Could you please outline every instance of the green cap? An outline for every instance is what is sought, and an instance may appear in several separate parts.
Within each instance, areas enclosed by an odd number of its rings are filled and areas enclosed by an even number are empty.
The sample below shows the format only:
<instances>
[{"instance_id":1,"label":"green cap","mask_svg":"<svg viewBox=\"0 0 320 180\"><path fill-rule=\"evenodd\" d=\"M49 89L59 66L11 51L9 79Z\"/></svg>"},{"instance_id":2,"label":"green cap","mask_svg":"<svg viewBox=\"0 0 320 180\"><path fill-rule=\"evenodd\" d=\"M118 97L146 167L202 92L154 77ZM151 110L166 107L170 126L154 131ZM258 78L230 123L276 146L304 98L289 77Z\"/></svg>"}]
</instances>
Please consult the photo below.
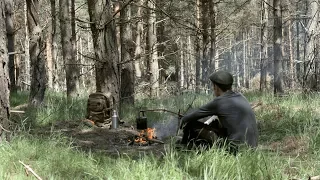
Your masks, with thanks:
<instances>
[{"instance_id":1,"label":"green cap","mask_svg":"<svg viewBox=\"0 0 320 180\"><path fill-rule=\"evenodd\" d=\"M233 77L229 72L220 70L221 71L217 71L213 73L209 76L209 78L212 82L213 83L224 85L232 85L233 83Z\"/></svg>"}]
</instances>

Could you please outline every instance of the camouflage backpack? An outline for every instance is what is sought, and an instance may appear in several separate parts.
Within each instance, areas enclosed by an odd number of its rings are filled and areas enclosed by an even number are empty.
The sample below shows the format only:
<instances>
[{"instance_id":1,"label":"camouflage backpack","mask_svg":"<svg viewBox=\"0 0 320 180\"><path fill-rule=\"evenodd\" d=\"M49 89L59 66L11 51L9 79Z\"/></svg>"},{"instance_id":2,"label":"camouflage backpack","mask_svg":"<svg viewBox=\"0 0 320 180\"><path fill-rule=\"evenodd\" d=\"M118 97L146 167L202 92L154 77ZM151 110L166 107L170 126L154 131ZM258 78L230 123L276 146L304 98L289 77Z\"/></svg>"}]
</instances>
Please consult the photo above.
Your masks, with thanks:
<instances>
[{"instance_id":1,"label":"camouflage backpack","mask_svg":"<svg viewBox=\"0 0 320 180\"><path fill-rule=\"evenodd\" d=\"M86 118L96 123L104 123L108 121L109 120L110 122L111 113L111 109L109 100L106 95L102 94L104 93L97 92L89 95L88 101L87 104L87 113Z\"/></svg>"}]
</instances>

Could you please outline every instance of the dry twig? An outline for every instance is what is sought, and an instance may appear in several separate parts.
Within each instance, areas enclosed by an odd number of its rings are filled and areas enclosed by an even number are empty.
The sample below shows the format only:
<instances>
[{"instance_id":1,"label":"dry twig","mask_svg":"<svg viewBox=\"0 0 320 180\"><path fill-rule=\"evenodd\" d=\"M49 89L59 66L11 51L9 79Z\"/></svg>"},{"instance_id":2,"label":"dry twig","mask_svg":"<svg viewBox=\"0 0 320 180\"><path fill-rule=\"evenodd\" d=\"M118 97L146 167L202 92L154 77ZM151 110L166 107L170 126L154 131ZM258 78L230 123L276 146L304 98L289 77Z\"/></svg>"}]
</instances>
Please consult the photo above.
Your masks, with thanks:
<instances>
[{"instance_id":1,"label":"dry twig","mask_svg":"<svg viewBox=\"0 0 320 180\"><path fill-rule=\"evenodd\" d=\"M38 180L42 180L42 178L33 171L31 167L25 164L21 161L19 159L19 163L20 163L24 166L27 171L26 172L28 171L32 173Z\"/></svg>"}]
</instances>

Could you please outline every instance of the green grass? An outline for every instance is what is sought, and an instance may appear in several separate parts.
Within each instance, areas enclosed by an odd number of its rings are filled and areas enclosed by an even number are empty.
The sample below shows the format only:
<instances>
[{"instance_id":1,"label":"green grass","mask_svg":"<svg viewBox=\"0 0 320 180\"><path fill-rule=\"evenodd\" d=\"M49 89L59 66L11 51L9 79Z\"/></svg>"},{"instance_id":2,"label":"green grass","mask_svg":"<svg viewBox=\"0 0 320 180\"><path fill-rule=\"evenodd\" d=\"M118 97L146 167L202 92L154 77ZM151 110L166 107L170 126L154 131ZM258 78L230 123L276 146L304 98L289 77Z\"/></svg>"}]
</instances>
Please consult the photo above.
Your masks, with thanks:
<instances>
[{"instance_id":1,"label":"green grass","mask_svg":"<svg viewBox=\"0 0 320 180\"><path fill-rule=\"evenodd\" d=\"M73 146L71 140L58 133L53 133L49 136L35 135L30 130L45 127L59 121L78 121L84 118L86 107L86 98L80 98L68 104L64 96L52 93L46 96L45 105L37 109L29 109L24 116L13 115L11 120L18 124L17 132L13 136L10 143L0 143L0 179L30 179L26 174L19 160L29 165L44 179L209 179L288 179L293 178L306 179L310 176L320 175L320 110L320 95L313 94L306 96L296 94L280 99L269 94L249 93L245 94L249 101L260 101L264 104L256 110L256 116L259 122L260 140L258 149L254 152L244 150L236 157L227 154L222 150L213 148L208 151L200 151L182 152L174 150L173 146L167 145L163 156L150 155L130 156L123 154L118 157L110 156L104 153L82 151ZM120 115L126 120L133 123L139 109L165 108L176 112L180 109L184 111L193 100L194 94L186 94L181 96L164 98L159 100L143 100L136 102L134 107L124 106ZM280 148L288 146L283 140L289 137L296 137L306 141L304 150L286 152ZM166 121L170 119L171 114L162 112L150 112L146 115L152 122ZM12 107L27 102L27 94L19 92L10 98ZM192 107L195 108L212 99L212 95L197 95ZM280 147L270 151L271 143L279 142Z\"/></svg>"}]
</instances>

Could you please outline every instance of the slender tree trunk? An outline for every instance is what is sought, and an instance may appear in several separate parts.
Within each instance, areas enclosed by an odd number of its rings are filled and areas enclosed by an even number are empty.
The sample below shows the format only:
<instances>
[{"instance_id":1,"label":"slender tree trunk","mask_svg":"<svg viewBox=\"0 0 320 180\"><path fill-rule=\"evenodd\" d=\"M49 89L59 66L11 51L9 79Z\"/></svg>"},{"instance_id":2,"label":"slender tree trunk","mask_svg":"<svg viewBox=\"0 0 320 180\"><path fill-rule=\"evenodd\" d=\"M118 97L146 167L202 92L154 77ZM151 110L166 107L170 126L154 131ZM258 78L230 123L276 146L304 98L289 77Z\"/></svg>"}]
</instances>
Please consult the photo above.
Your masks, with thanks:
<instances>
[{"instance_id":1,"label":"slender tree trunk","mask_svg":"<svg viewBox=\"0 0 320 180\"><path fill-rule=\"evenodd\" d=\"M245 87L246 87L247 81L247 58L246 54L247 56L246 40L246 32L243 32L243 57L242 56L243 62L242 61L243 65L243 76L242 78L243 82L242 82Z\"/></svg>"},{"instance_id":2,"label":"slender tree trunk","mask_svg":"<svg viewBox=\"0 0 320 180\"><path fill-rule=\"evenodd\" d=\"M130 21L131 21L131 6L129 5L122 9L120 16L120 24L121 22L120 28L121 50L121 61L127 63L123 64L122 63L121 74L121 87L120 91L121 95L121 101L124 102L131 104L134 104L134 85L135 79L134 66L133 61L131 61L134 52L133 51L132 29ZM123 6L124 1L121 1L121 9Z\"/></svg>"},{"instance_id":3,"label":"slender tree trunk","mask_svg":"<svg viewBox=\"0 0 320 180\"><path fill-rule=\"evenodd\" d=\"M318 9L318 2L313 0L308 0L308 8L308 12L307 14L309 18L308 26L306 27L309 27L306 36L307 34L306 55L306 60L304 63L304 89L309 88L314 88L315 71L316 71L314 66L317 61L318 57L318 49L317 47L318 43L318 39L317 34L319 33L318 28L318 19L319 14Z\"/></svg>"},{"instance_id":4,"label":"slender tree trunk","mask_svg":"<svg viewBox=\"0 0 320 180\"><path fill-rule=\"evenodd\" d=\"M290 88L294 88L294 84L296 77L295 78L294 65L294 57L293 46L292 37L293 39L292 32L292 27L291 27L293 23L291 17L289 20L289 27L288 31L289 41L290 57L289 75L290 76L289 81L289 86Z\"/></svg>"},{"instance_id":5,"label":"slender tree trunk","mask_svg":"<svg viewBox=\"0 0 320 180\"><path fill-rule=\"evenodd\" d=\"M264 0L262 0L261 3L261 23L260 42L261 45L260 50L260 91L262 92L266 90L267 86L266 80L267 72L268 51L268 10L267 8L268 6Z\"/></svg>"},{"instance_id":6,"label":"slender tree trunk","mask_svg":"<svg viewBox=\"0 0 320 180\"><path fill-rule=\"evenodd\" d=\"M54 88L55 70L56 48L56 37L55 39L56 33L56 17L55 0L50 0L51 8L51 26L48 27L47 44L47 57L48 75L48 86L51 90L52 89Z\"/></svg>"},{"instance_id":7,"label":"slender tree trunk","mask_svg":"<svg viewBox=\"0 0 320 180\"><path fill-rule=\"evenodd\" d=\"M41 34L42 30L39 20L39 0L27 0L28 18L28 30L31 34L30 43L30 50L29 48L30 55L32 76L31 82L31 86L29 100L29 104L36 106L40 105L43 101L45 93L47 81L46 65L43 50L44 52L44 42Z\"/></svg>"},{"instance_id":8,"label":"slender tree trunk","mask_svg":"<svg viewBox=\"0 0 320 180\"><path fill-rule=\"evenodd\" d=\"M208 33L208 0L202 0L201 6L202 18L201 20L203 33L202 34L203 39L202 44L203 51L202 66L202 86L205 87L207 86L208 68L209 63L208 52L208 46L209 42Z\"/></svg>"},{"instance_id":9,"label":"slender tree trunk","mask_svg":"<svg viewBox=\"0 0 320 180\"><path fill-rule=\"evenodd\" d=\"M296 18L296 57L297 61L296 66L296 75L299 82L300 84L301 80L301 67L300 50L300 22L299 17L300 19L299 13L297 13ZM298 12L299 8L299 4L300 3L296 2L296 12Z\"/></svg>"},{"instance_id":10,"label":"slender tree trunk","mask_svg":"<svg viewBox=\"0 0 320 180\"><path fill-rule=\"evenodd\" d=\"M52 78L52 80L51 81L49 77L49 83L50 81L52 82L48 85L50 86L56 90L58 89L57 86L57 60L56 62L57 56L57 34L56 36L57 22L56 13L55 0L50 0L51 4L51 12L52 18L51 27L52 29L51 34L52 32L51 37L52 42L51 45L51 51L52 57L51 64L52 62L52 67L50 67L52 70L51 74Z\"/></svg>"},{"instance_id":11,"label":"slender tree trunk","mask_svg":"<svg viewBox=\"0 0 320 180\"><path fill-rule=\"evenodd\" d=\"M216 26L216 7L213 0L209 0L209 4L210 20L211 33L210 48L210 73L214 72L216 68L215 65L216 47L216 30L215 32Z\"/></svg>"},{"instance_id":12,"label":"slender tree trunk","mask_svg":"<svg viewBox=\"0 0 320 180\"><path fill-rule=\"evenodd\" d=\"M30 79L31 75L30 62L30 49L29 47L30 45L28 23L28 14L27 1L25 1L24 6L24 16L25 34L25 39L24 46L25 50L24 61L25 65L23 66L25 67L24 72L24 80L23 84L25 85L23 89L26 90L28 90L30 87Z\"/></svg>"},{"instance_id":13,"label":"slender tree trunk","mask_svg":"<svg viewBox=\"0 0 320 180\"><path fill-rule=\"evenodd\" d=\"M48 80L48 87L49 89L53 89L53 63L52 58L53 60L52 47L52 27L48 27L48 28L46 36L46 54L47 64Z\"/></svg>"},{"instance_id":14,"label":"slender tree trunk","mask_svg":"<svg viewBox=\"0 0 320 180\"><path fill-rule=\"evenodd\" d=\"M194 73L195 69L194 71L194 65L193 61L194 53L192 46L191 37L189 34L188 37L187 47L188 55L188 80L189 84L188 89L194 89L195 82Z\"/></svg>"},{"instance_id":15,"label":"slender tree trunk","mask_svg":"<svg viewBox=\"0 0 320 180\"><path fill-rule=\"evenodd\" d=\"M157 42L156 21L155 5L154 2L148 1L147 0L148 12L148 54L150 55L149 59L150 81L150 96L153 97L158 97L159 95L159 68L157 50Z\"/></svg>"},{"instance_id":16,"label":"slender tree trunk","mask_svg":"<svg viewBox=\"0 0 320 180\"><path fill-rule=\"evenodd\" d=\"M200 47L200 41L199 32L195 32L197 33L195 39L195 45L196 63L196 78L195 82L196 88L196 93L199 93L200 91L200 70L201 66ZM200 0L197 0L196 7L196 24L198 30L200 27Z\"/></svg>"},{"instance_id":17,"label":"slender tree trunk","mask_svg":"<svg viewBox=\"0 0 320 180\"><path fill-rule=\"evenodd\" d=\"M75 64L68 68L71 68L70 73L71 71L71 75L70 77L72 82L69 83L70 87L70 96L73 97L77 96L79 95L80 81L80 68L78 64L77 57L77 37L76 30L75 11L75 0L71 0L71 25L72 33L71 37L72 49L72 60L73 61L69 62ZM68 93L68 87L67 89L67 95ZM68 81L67 79L67 83L68 85Z\"/></svg>"},{"instance_id":18,"label":"slender tree trunk","mask_svg":"<svg viewBox=\"0 0 320 180\"><path fill-rule=\"evenodd\" d=\"M145 3L145 0L140 0L138 6L139 6L138 8L137 15L140 19L141 20L137 21L137 28L136 45L134 57L135 57L135 59L134 64L136 77L139 81L142 76L141 68L140 66L141 62L142 50L142 41L141 41L143 37L143 20L142 15L143 15L142 11L143 11L142 7Z\"/></svg>"},{"instance_id":19,"label":"slender tree trunk","mask_svg":"<svg viewBox=\"0 0 320 180\"><path fill-rule=\"evenodd\" d=\"M9 110L10 106L9 101L9 85L10 81L8 71L8 60L7 39L5 19L5 2L1 1L0 2L0 65L0 103L0 142L1 142L5 134L5 130L8 129L9 125L9 117L10 115Z\"/></svg>"},{"instance_id":20,"label":"slender tree trunk","mask_svg":"<svg viewBox=\"0 0 320 180\"><path fill-rule=\"evenodd\" d=\"M74 25L72 21L73 19L70 10L70 8L74 5L70 4L69 0L61 0L59 1L60 11L60 25L61 35L62 53L65 64L66 77L67 95L68 98L77 97L79 94L79 76L80 72L79 71L79 67L76 65L77 63L75 51L75 29Z\"/></svg>"},{"instance_id":21,"label":"slender tree trunk","mask_svg":"<svg viewBox=\"0 0 320 180\"><path fill-rule=\"evenodd\" d=\"M249 29L249 33L247 30L246 35L246 42L247 40L246 47L246 56L245 54L246 58L247 64L246 68L247 66L246 73L247 71L246 78L246 83L245 85L248 90L250 87L251 73L251 69L252 65L251 58L252 57L251 50L252 50L250 44L251 46L251 41L249 37L254 37L253 36L253 32L252 34L253 29L251 26ZM251 36L250 35L251 32Z\"/></svg>"},{"instance_id":22,"label":"slender tree trunk","mask_svg":"<svg viewBox=\"0 0 320 180\"><path fill-rule=\"evenodd\" d=\"M237 46L236 44L233 48L233 57L234 71L236 86L236 88L240 88L240 79L239 74L240 74L239 70L240 72L239 64L237 58Z\"/></svg>"},{"instance_id":23,"label":"slender tree trunk","mask_svg":"<svg viewBox=\"0 0 320 180\"><path fill-rule=\"evenodd\" d=\"M7 43L8 51L9 52L13 52L15 51L14 44L14 26L12 18L13 18L13 1L11 0L5 0L5 6L6 28L8 44ZM9 67L10 85L10 90L11 92L15 92L16 90L15 74L15 70L14 55L12 54L10 55L9 56Z\"/></svg>"},{"instance_id":24,"label":"slender tree trunk","mask_svg":"<svg viewBox=\"0 0 320 180\"><path fill-rule=\"evenodd\" d=\"M185 71L184 64L184 52L183 41L182 39L184 38L181 38L180 41L180 73L179 75L180 79L179 77L180 86L180 90L183 90L185 85L184 86L185 78L185 73L184 69Z\"/></svg>"},{"instance_id":25,"label":"slender tree trunk","mask_svg":"<svg viewBox=\"0 0 320 180\"><path fill-rule=\"evenodd\" d=\"M115 24L112 15L111 1L109 0L105 1L101 0L88 0L88 6L91 23L92 21L91 28L93 41L95 52L96 64L96 91L104 93L111 99L111 106L116 109L119 109L119 102L120 98L119 91L120 81L118 65L119 61L119 57L117 44Z\"/></svg>"},{"instance_id":26,"label":"slender tree trunk","mask_svg":"<svg viewBox=\"0 0 320 180\"><path fill-rule=\"evenodd\" d=\"M273 4L274 10L273 9L274 21L274 36L273 40L274 58L274 94L284 93L283 92L283 82L282 63L282 54L281 50L282 42L282 21L281 4L281 0L273 0Z\"/></svg>"}]
</instances>

